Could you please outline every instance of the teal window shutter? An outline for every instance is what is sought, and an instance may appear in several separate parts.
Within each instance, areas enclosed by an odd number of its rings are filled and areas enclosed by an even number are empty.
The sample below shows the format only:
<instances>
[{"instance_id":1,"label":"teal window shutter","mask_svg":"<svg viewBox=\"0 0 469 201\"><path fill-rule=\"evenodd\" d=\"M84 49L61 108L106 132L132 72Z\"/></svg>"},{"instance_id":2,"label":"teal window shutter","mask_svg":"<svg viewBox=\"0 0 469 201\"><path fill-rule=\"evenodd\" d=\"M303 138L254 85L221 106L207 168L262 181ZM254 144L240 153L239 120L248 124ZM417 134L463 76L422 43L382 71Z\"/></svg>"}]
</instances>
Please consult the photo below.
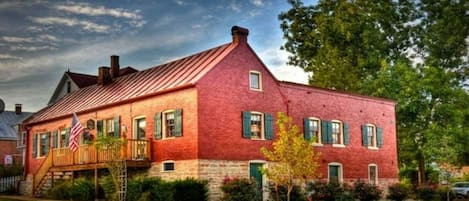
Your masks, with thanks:
<instances>
[{"instance_id":1,"label":"teal window shutter","mask_svg":"<svg viewBox=\"0 0 469 201\"><path fill-rule=\"evenodd\" d=\"M65 144L67 144L64 146L68 147L69 146L70 132L70 128L67 128L66 131L66 140Z\"/></svg>"},{"instance_id":2,"label":"teal window shutter","mask_svg":"<svg viewBox=\"0 0 469 201\"><path fill-rule=\"evenodd\" d=\"M333 143L332 130L332 123L333 122L329 121L327 123L327 139L329 144L332 144Z\"/></svg>"},{"instance_id":3,"label":"teal window shutter","mask_svg":"<svg viewBox=\"0 0 469 201\"><path fill-rule=\"evenodd\" d=\"M183 129L182 120L182 109L176 109L174 113L175 128L174 129L173 133L175 137L181 137L182 135L182 127Z\"/></svg>"},{"instance_id":4,"label":"teal window shutter","mask_svg":"<svg viewBox=\"0 0 469 201\"><path fill-rule=\"evenodd\" d=\"M49 132L47 133L46 134L45 145L44 152L47 157L48 152L49 154L50 144L50 139L51 133Z\"/></svg>"},{"instance_id":5,"label":"teal window shutter","mask_svg":"<svg viewBox=\"0 0 469 201\"><path fill-rule=\"evenodd\" d=\"M310 119L308 118L304 118L304 136L305 140L309 141L310 139L311 141L310 128Z\"/></svg>"},{"instance_id":6,"label":"teal window shutter","mask_svg":"<svg viewBox=\"0 0 469 201\"><path fill-rule=\"evenodd\" d=\"M327 137L329 137L328 130L330 129L326 128L329 126L329 122L325 120L322 120L321 123L321 139L322 143L327 144L331 143L329 142L329 138Z\"/></svg>"},{"instance_id":7,"label":"teal window shutter","mask_svg":"<svg viewBox=\"0 0 469 201\"><path fill-rule=\"evenodd\" d=\"M103 128L103 120L97 120L97 124L96 122L97 126L96 125L97 129L97 134L98 138L102 138L103 136L103 131L104 133Z\"/></svg>"},{"instance_id":8,"label":"teal window shutter","mask_svg":"<svg viewBox=\"0 0 469 201\"><path fill-rule=\"evenodd\" d=\"M378 147L382 147L383 143L382 128L377 128L377 145Z\"/></svg>"},{"instance_id":9,"label":"teal window shutter","mask_svg":"<svg viewBox=\"0 0 469 201\"><path fill-rule=\"evenodd\" d=\"M32 157L35 158L37 157L37 147L38 143L37 138L37 134L34 134L33 136L32 143L33 147L32 145Z\"/></svg>"},{"instance_id":10,"label":"teal window shutter","mask_svg":"<svg viewBox=\"0 0 469 201\"><path fill-rule=\"evenodd\" d=\"M53 140L52 138L53 144L53 148L57 148L58 146L58 131L54 131L53 134Z\"/></svg>"},{"instance_id":11,"label":"teal window shutter","mask_svg":"<svg viewBox=\"0 0 469 201\"><path fill-rule=\"evenodd\" d=\"M365 125L363 125L361 126L362 130L362 142L363 146L367 146L366 147L370 144L368 144L368 139L367 126Z\"/></svg>"},{"instance_id":12,"label":"teal window shutter","mask_svg":"<svg viewBox=\"0 0 469 201\"><path fill-rule=\"evenodd\" d=\"M120 117L118 116L114 118L114 137L120 137Z\"/></svg>"},{"instance_id":13,"label":"teal window shutter","mask_svg":"<svg viewBox=\"0 0 469 201\"><path fill-rule=\"evenodd\" d=\"M344 138L344 145L348 145L350 143L349 134L349 125L347 123L343 123L343 130L344 134L343 132L344 136L343 136Z\"/></svg>"},{"instance_id":14,"label":"teal window shutter","mask_svg":"<svg viewBox=\"0 0 469 201\"><path fill-rule=\"evenodd\" d=\"M162 139L162 118L161 120L162 114L158 112L159 113L155 113L154 120L154 138L157 139Z\"/></svg>"},{"instance_id":15,"label":"teal window shutter","mask_svg":"<svg viewBox=\"0 0 469 201\"><path fill-rule=\"evenodd\" d=\"M265 139L270 140L272 140L274 138L273 127L273 116L271 114L267 114L267 112L264 116L265 120Z\"/></svg>"},{"instance_id":16,"label":"teal window shutter","mask_svg":"<svg viewBox=\"0 0 469 201\"><path fill-rule=\"evenodd\" d=\"M242 114L242 133L243 138L251 138L251 112L247 111L243 111Z\"/></svg>"}]
</instances>

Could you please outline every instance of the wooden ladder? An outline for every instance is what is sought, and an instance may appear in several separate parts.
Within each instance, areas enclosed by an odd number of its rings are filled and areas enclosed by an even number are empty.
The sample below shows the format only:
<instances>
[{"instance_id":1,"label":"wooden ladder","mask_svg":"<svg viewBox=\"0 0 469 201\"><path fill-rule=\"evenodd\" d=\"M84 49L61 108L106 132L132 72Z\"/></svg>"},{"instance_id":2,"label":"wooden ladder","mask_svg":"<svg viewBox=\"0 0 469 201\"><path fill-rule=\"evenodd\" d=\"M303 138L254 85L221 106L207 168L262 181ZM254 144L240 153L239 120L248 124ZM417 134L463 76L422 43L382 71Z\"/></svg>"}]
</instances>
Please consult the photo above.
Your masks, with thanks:
<instances>
[{"instance_id":1,"label":"wooden ladder","mask_svg":"<svg viewBox=\"0 0 469 201\"><path fill-rule=\"evenodd\" d=\"M118 179L119 189L118 193L119 201L124 201L126 200L127 182L127 166L125 158L124 160L120 161L122 164L122 166L120 166L119 171Z\"/></svg>"}]
</instances>

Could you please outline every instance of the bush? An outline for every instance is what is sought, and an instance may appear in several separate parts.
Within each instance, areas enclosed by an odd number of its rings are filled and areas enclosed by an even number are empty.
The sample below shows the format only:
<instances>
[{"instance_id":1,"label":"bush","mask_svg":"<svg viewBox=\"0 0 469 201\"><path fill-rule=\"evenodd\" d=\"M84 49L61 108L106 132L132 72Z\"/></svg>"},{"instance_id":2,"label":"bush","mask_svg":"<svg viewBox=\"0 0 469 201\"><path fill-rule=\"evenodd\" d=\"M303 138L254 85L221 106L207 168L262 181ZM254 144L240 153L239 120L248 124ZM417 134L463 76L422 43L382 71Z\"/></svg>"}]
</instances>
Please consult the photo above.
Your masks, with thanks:
<instances>
[{"instance_id":1,"label":"bush","mask_svg":"<svg viewBox=\"0 0 469 201\"><path fill-rule=\"evenodd\" d=\"M164 181L160 178L156 177L153 177L149 178L144 178L142 181L142 188L143 192L149 192L149 194L148 198L153 201L173 201L173 188L171 183L169 182Z\"/></svg>"},{"instance_id":2,"label":"bush","mask_svg":"<svg viewBox=\"0 0 469 201\"><path fill-rule=\"evenodd\" d=\"M15 165L9 165L3 166L5 165L0 165L0 177L6 177L22 175L23 173L23 166L13 164Z\"/></svg>"},{"instance_id":3,"label":"bush","mask_svg":"<svg viewBox=\"0 0 469 201\"><path fill-rule=\"evenodd\" d=\"M410 189L405 185L398 183L395 184L390 186L389 185L387 199L389 199L395 201L401 201L405 200L408 196L410 192Z\"/></svg>"},{"instance_id":4,"label":"bush","mask_svg":"<svg viewBox=\"0 0 469 201\"><path fill-rule=\"evenodd\" d=\"M430 201L439 200L439 196L436 189L434 187L430 186L424 186L417 188L417 197L419 200Z\"/></svg>"},{"instance_id":5,"label":"bush","mask_svg":"<svg viewBox=\"0 0 469 201\"><path fill-rule=\"evenodd\" d=\"M207 182L203 181L198 181L192 178L187 178L189 179L182 180L178 180L174 182L173 183L174 192L173 199L176 201L201 201L208 200L208 191Z\"/></svg>"},{"instance_id":6,"label":"bush","mask_svg":"<svg viewBox=\"0 0 469 201\"><path fill-rule=\"evenodd\" d=\"M438 193L440 200L441 201L447 201L448 196L449 198L449 200L454 200L456 198L456 194L447 186L442 187L438 188Z\"/></svg>"},{"instance_id":7,"label":"bush","mask_svg":"<svg viewBox=\"0 0 469 201\"><path fill-rule=\"evenodd\" d=\"M274 184L269 184L269 188L270 196L271 200L277 201L275 200L287 200L287 188L284 186L278 186L276 189ZM305 201L307 200L304 193L300 187L295 185L291 193L290 194L290 200L293 201Z\"/></svg>"},{"instance_id":8,"label":"bush","mask_svg":"<svg viewBox=\"0 0 469 201\"><path fill-rule=\"evenodd\" d=\"M73 184L71 181L65 181L56 185L52 188L46 193L46 197L53 199L62 200L86 201L88 201L94 200L94 187L93 183L85 179L76 179Z\"/></svg>"},{"instance_id":9,"label":"bush","mask_svg":"<svg viewBox=\"0 0 469 201\"><path fill-rule=\"evenodd\" d=\"M313 200L328 201L339 201L354 200L353 198L353 194L351 193L351 189L346 185L340 185L339 183L333 182L329 182L320 181L316 182L312 182L308 184L307 183L306 191L307 191L309 196L307 196Z\"/></svg>"},{"instance_id":10,"label":"bush","mask_svg":"<svg viewBox=\"0 0 469 201\"><path fill-rule=\"evenodd\" d=\"M224 195L222 199L224 201L261 201L262 199L262 193L259 189L257 184L254 180L244 179L232 178L226 177L223 182L223 184L221 188L224 193Z\"/></svg>"},{"instance_id":11,"label":"bush","mask_svg":"<svg viewBox=\"0 0 469 201\"><path fill-rule=\"evenodd\" d=\"M353 186L353 193L355 198L361 201L372 201L379 200L381 197L382 191L375 185L363 182L362 180L359 180L355 182Z\"/></svg>"},{"instance_id":12,"label":"bush","mask_svg":"<svg viewBox=\"0 0 469 201\"><path fill-rule=\"evenodd\" d=\"M102 189L104 193L104 198L107 200L111 200L109 201L116 200L117 198L117 193L115 190L115 185L110 175L106 176L101 177L99 182Z\"/></svg>"}]
</instances>

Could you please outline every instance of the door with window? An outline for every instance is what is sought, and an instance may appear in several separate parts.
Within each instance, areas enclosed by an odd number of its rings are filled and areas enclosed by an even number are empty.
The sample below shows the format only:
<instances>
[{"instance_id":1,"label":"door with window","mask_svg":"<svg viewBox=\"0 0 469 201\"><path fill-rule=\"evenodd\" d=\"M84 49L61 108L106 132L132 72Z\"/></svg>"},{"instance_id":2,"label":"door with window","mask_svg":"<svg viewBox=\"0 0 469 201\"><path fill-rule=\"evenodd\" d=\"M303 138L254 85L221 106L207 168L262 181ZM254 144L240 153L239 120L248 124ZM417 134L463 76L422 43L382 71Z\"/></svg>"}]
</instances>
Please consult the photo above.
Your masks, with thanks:
<instances>
[{"instance_id":1,"label":"door with window","mask_svg":"<svg viewBox=\"0 0 469 201\"><path fill-rule=\"evenodd\" d=\"M341 171L341 165L337 164L330 164L328 168L329 170L328 174L329 180L329 182L334 183L340 183L341 181L342 174Z\"/></svg>"},{"instance_id":2,"label":"door with window","mask_svg":"<svg viewBox=\"0 0 469 201\"><path fill-rule=\"evenodd\" d=\"M143 159L147 157L146 154L146 143L145 139L146 135L145 128L146 130L146 121L145 117L138 117L140 118L135 118L134 123L134 138L131 143L132 143L133 151L133 159Z\"/></svg>"},{"instance_id":3,"label":"door with window","mask_svg":"<svg viewBox=\"0 0 469 201\"><path fill-rule=\"evenodd\" d=\"M262 192L263 182L263 176L260 170L261 166L262 168L264 164L262 163L250 163L249 167L249 171L250 175L249 175L251 179L255 180L258 185L258 189Z\"/></svg>"}]
</instances>

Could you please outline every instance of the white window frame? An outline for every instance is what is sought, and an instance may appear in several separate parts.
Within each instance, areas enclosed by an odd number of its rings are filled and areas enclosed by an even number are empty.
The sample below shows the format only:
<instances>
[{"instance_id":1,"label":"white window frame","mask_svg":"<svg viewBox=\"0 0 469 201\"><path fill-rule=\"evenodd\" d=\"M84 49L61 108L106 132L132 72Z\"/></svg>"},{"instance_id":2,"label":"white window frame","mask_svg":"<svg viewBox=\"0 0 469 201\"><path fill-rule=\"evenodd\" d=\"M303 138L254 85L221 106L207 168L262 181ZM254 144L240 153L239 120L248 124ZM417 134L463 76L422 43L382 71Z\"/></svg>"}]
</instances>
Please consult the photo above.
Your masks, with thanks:
<instances>
[{"instance_id":1,"label":"white window frame","mask_svg":"<svg viewBox=\"0 0 469 201\"><path fill-rule=\"evenodd\" d=\"M260 135L259 137L255 136L252 135L252 122L250 125L251 139L256 140L265 140L265 122L264 117L265 119L264 113L259 112L255 111L251 111L251 121L254 114L255 115L260 115L261 119L260 120L261 126L260 131Z\"/></svg>"},{"instance_id":2,"label":"white window frame","mask_svg":"<svg viewBox=\"0 0 469 201\"><path fill-rule=\"evenodd\" d=\"M339 179L338 177L339 183L343 183L343 165L340 163L336 162L332 162L328 164L328 170L327 175L328 173L327 179L328 177L328 182L330 182L330 166L339 166L338 175Z\"/></svg>"},{"instance_id":3,"label":"white window frame","mask_svg":"<svg viewBox=\"0 0 469 201\"><path fill-rule=\"evenodd\" d=\"M323 146L322 139L321 123L321 119L316 117L310 117L308 118L309 122L308 121L309 125L310 131L312 130L311 127L311 122L313 121L317 121L318 123L318 129L316 137L317 138L315 142L313 142L313 145L316 146ZM310 134L309 132L308 135Z\"/></svg>"},{"instance_id":4,"label":"white window frame","mask_svg":"<svg viewBox=\"0 0 469 201\"><path fill-rule=\"evenodd\" d=\"M165 160L167 161L163 161L161 164L161 172L174 172L176 170L176 166L174 161L172 160ZM167 163L172 163L173 165L173 170L165 170L165 164L169 164Z\"/></svg>"},{"instance_id":5,"label":"white window frame","mask_svg":"<svg viewBox=\"0 0 469 201\"><path fill-rule=\"evenodd\" d=\"M19 136L18 140L17 145L18 148L22 148L26 146L27 137L27 133L26 131L22 131Z\"/></svg>"},{"instance_id":6,"label":"white window frame","mask_svg":"<svg viewBox=\"0 0 469 201\"><path fill-rule=\"evenodd\" d=\"M339 125L339 131L338 138L340 139L338 139L340 143L338 143L332 142L332 146L335 147L345 147L344 140L344 133L343 126L344 126L342 121L338 120L331 120L331 129L333 132L333 128L332 128L334 123L338 123ZM332 133L332 136L334 136L334 133Z\"/></svg>"},{"instance_id":7,"label":"white window frame","mask_svg":"<svg viewBox=\"0 0 469 201\"><path fill-rule=\"evenodd\" d=\"M378 168L377 164L369 164L368 167L368 179L370 184L377 185L379 184L378 177L379 179L378 172ZM375 181L374 183L371 177L371 174L370 167L375 167L375 176L374 181Z\"/></svg>"},{"instance_id":8,"label":"white window frame","mask_svg":"<svg viewBox=\"0 0 469 201\"><path fill-rule=\"evenodd\" d=\"M174 113L172 114L175 115L175 111L177 110L174 109L172 109L170 110L163 111L161 114L162 114L161 120L162 120L161 124L162 122L162 139L172 139L177 137L173 135L174 136L169 136L168 138L167 133L167 123L166 114L170 113ZM174 117L175 119L175 116Z\"/></svg>"},{"instance_id":9,"label":"white window frame","mask_svg":"<svg viewBox=\"0 0 469 201\"><path fill-rule=\"evenodd\" d=\"M377 132L377 127L373 124L365 124L365 129L367 129L366 134L367 132L367 137L366 135L368 142L368 149L378 149ZM369 130L370 126L371 127L372 135L372 139L370 142L369 135L370 135Z\"/></svg>"},{"instance_id":10,"label":"white window frame","mask_svg":"<svg viewBox=\"0 0 469 201\"><path fill-rule=\"evenodd\" d=\"M262 76L261 72L252 70L250 71L249 72L249 86L250 90L258 91L262 91L263 87L262 86ZM251 75L255 75L253 74L257 75L258 79L258 88L255 88L251 85L252 81Z\"/></svg>"},{"instance_id":11,"label":"white window frame","mask_svg":"<svg viewBox=\"0 0 469 201\"><path fill-rule=\"evenodd\" d=\"M114 136L114 118L107 118L103 120L104 124L104 134L107 136Z\"/></svg>"},{"instance_id":12,"label":"white window frame","mask_svg":"<svg viewBox=\"0 0 469 201\"><path fill-rule=\"evenodd\" d=\"M41 155L41 150L42 152L41 145L42 138L44 135L47 140L48 136L46 135L49 135L49 152L51 151L50 148L50 134L47 132L43 132L45 133L38 133L37 140L38 140L37 143L37 158L43 158L47 156L47 153L43 155Z\"/></svg>"},{"instance_id":13,"label":"white window frame","mask_svg":"<svg viewBox=\"0 0 469 201\"><path fill-rule=\"evenodd\" d=\"M138 134L138 120L140 120L144 119L145 121L145 126L144 130L145 134L144 140L147 136L147 131L146 133L147 123L147 119L145 115L140 115L142 116L137 116L133 118L133 136L132 134L133 139L138 139L137 132Z\"/></svg>"}]
</instances>

